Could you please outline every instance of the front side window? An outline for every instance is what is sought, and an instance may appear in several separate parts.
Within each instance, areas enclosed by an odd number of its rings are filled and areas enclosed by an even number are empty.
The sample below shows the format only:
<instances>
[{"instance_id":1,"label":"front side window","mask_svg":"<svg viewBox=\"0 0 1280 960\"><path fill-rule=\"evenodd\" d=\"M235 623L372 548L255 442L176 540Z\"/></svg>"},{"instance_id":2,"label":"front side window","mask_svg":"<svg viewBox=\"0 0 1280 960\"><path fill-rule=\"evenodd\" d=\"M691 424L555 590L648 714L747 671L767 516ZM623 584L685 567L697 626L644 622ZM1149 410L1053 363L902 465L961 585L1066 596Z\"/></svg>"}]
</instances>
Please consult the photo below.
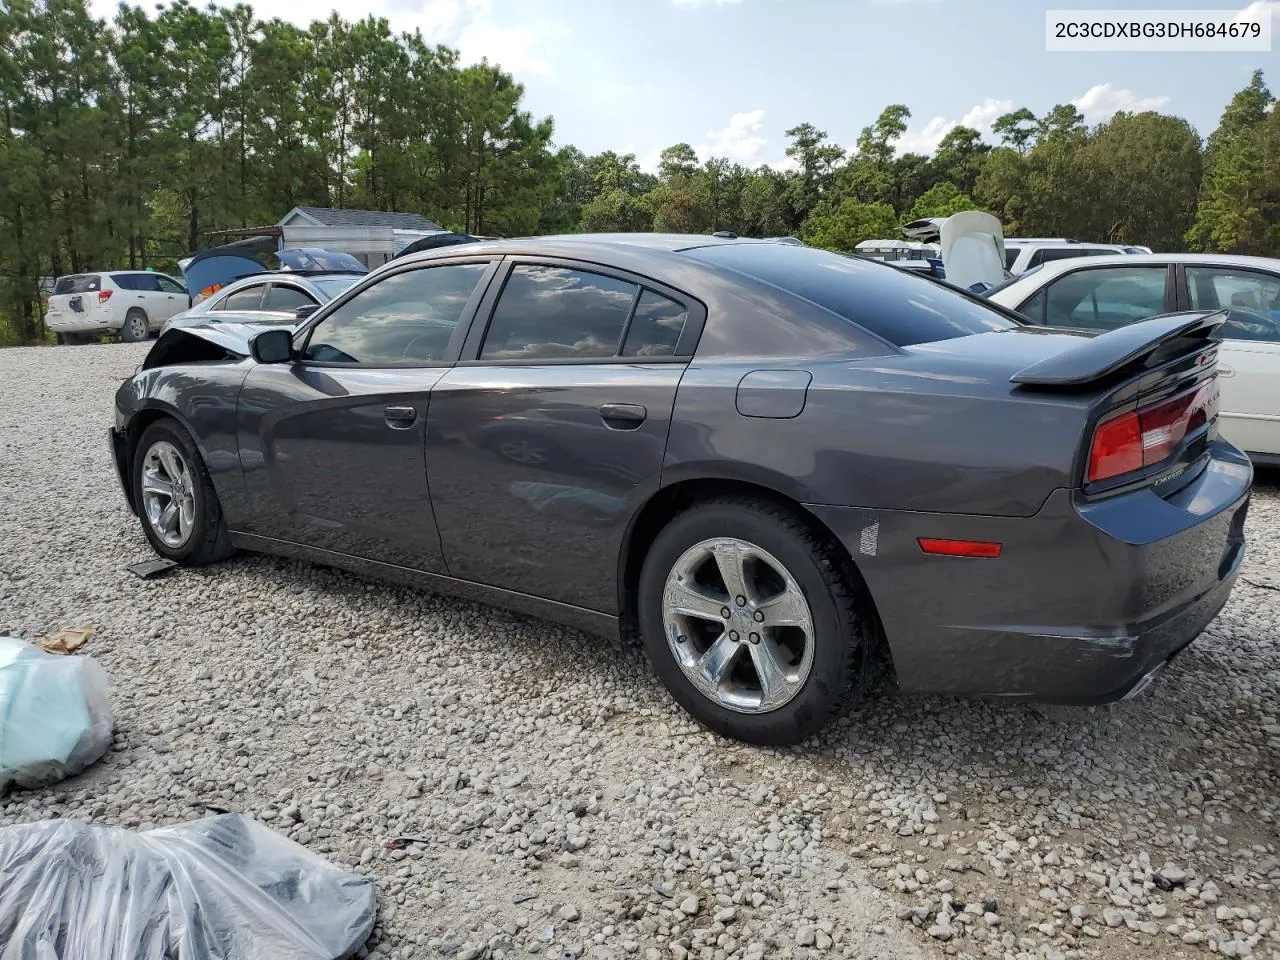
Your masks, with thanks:
<instances>
[{"instance_id":1,"label":"front side window","mask_svg":"<svg viewBox=\"0 0 1280 960\"><path fill-rule=\"evenodd\" d=\"M229 294L212 309L232 311L242 310L255 311L260 309L264 287L264 284L254 284Z\"/></svg>"},{"instance_id":2,"label":"front side window","mask_svg":"<svg viewBox=\"0 0 1280 960\"><path fill-rule=\"evenodd\" d=\"M267 311L293 313L299 306L313 305L317 302L306 293L300 289L291 285L277 284L272 284L268 289L264 298L262 309Z\"/></svg>"},{"instance_id":3,"label":"front side window","mask_svg":"<svg viewBox=\"0 0 1280 960\"><path fill-rule=\"evenodd\" d=\"M1255 341L1280 342L1280 276L1252 271L1213 267L1189 267L1185 270L1190 306L1194 309L1228 309L1228 318L1219 331L1224 338Z\"/></svg>"},{"instance_id":4,"label":"front side window","mask_svg":"<svg viewBox=\"0 0 1280 960\"><path fill-rule=\"evenodd\" d=\"M362 290L322 320L312 331L303 357L311 361L376 365L439 363L445 359L447 349L468 302L488 266L487 262L435 266L393 274Z\"/></svg>"},{"instance_id":5,"label":"front side window","mask_svg":"<svg viewBox=\"0 0 1280 960\"><path fill-rule=\"evenodd\" d=\"M179 284L175 281L165 276L157 276L156 281L161 291L170 294L184 294L187 292L184 287Z\"/></svg>"},{"instance_id":6,"label":"front side window","mask_svg":"<svg viewBox=\"0 0 1280 960\"><path fill-rule=\"evenodd\" d=\"M1164 266L1116 267L1079 269L1062 277L1050 284L1045 292L1044 322L1050 325L1082 329L1110 330L1165 312L1167 270Z\"/></svg>"},{"instance_id":7,"label":"front side window","mask_svg":"<svg viewBox=\"0 0 1280 960\"><path fill-rule=\"evenodd\" d=\"M610 277L569 268L526 264L513 267L493 314L480 356L484 360L602 359L617 356L624 329L637 291L637 285Z\"/></svg>"}]
</instances>

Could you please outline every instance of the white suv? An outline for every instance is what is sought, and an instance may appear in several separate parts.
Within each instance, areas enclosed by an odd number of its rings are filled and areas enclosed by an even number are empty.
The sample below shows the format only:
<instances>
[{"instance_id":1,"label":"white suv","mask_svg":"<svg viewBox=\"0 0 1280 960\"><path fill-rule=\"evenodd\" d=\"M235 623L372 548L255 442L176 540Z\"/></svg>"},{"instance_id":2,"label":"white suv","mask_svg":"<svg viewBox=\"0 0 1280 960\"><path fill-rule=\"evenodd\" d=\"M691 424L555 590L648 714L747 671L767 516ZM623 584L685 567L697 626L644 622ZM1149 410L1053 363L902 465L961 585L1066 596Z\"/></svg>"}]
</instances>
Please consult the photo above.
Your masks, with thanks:
<instances>
[{"instance_id":1,"label":"white suv","mask_svg":"<svg viewBox=\"0 0 1280 960\"><path fill-rule=\"evenodd\" d=\"M82 342L109 333L118 333L125 342L145 340L171 317L189 308L191 299L185 287L171 276L148 271L117 271L108 273L88 273L59 277L49 298L45 324L65 343Z\"/></svg>"},{"instance_id":2,"label":"white suv","mask_svg":"<svg viewBox=\"0 0 1280 960\"><path fill-rule=\"evenodd\" d=\"M1148 254L1152 252L1149 248L1131 245L1091 243L1062 239L1032 239L1008 238L1004 240L1007 270L1016 276L1047 262L1079 257Z\"/></svg>"}]
</instances>

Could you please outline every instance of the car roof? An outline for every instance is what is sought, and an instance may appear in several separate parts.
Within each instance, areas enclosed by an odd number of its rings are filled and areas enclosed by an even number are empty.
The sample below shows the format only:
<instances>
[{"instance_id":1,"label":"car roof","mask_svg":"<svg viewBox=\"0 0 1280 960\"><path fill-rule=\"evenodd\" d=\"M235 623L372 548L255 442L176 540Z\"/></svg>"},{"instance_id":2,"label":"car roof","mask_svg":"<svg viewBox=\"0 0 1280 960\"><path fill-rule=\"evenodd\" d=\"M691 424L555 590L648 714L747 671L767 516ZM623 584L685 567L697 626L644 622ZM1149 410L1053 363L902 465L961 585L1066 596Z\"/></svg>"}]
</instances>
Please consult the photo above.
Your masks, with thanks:
<instances>
[{"instance_id":1,"label":"car roof","mask_svg":"<svg viewBox=\"0 0 1280 960\"><path fill-rule=\"evenodd\" d=\"M1075 269L1113 265L1132 266L1168 264L1172 263L1246 267L1280 273L1280 259L1237 255L1206 253L1155 253L1151 254L1126 254L1111 256L1097 256L1061 259L1041 264L1034 273L1024 275L1027 280L1050 277Z\"/></svg>"},{"instance_id":2,"label":"car roof","mask_svg":"<svg viewBox=\"0 0 1280 960\"><path fill-rule=\"evenodd\" d=\"M762 244L775 242L745 238L724 238L698 234L630 233L598 233L541 236L495 240L479 240L463 244L454 244L399 257L392 261L398 265L413 262L481 255L550 254L563 254L586 259L612 252L678 252L703 246L740 243Z\"/></svg>"}]
</instances>

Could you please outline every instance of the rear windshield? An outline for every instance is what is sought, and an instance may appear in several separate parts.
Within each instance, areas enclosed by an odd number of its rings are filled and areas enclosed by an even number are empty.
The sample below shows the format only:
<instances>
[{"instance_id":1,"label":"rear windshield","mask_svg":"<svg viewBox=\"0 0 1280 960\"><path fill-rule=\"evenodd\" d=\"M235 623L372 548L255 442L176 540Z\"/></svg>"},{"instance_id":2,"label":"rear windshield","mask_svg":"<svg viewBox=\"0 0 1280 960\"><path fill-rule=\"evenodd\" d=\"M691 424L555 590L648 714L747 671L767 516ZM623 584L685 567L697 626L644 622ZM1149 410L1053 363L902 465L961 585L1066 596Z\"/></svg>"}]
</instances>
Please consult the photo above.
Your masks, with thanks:
<instances>
[{"instance_id":1,"label":"rear windshield","mask_svg":"<svg viewBox=\"0 0 1280 960\"><path fill-rule=\"evenodd\" d=\"M58 278L53 289L53 295L73 294L99 291L101 287L101 279L99 275L71 275Z\"/></svg>"},{"instance_id":2,"label":"rear windshield","mask_svg":"<svg viewBox=\"0 0 1280 960\"><path fill-rule=\"evenodd\" d=\"M892 266L809 248L778 244L716 244L685 251L688 256L735 271L777 287L819 305L901 347L1017 327L1016 323L996 310L945 285Z\"/></svg>"}]
</instances>

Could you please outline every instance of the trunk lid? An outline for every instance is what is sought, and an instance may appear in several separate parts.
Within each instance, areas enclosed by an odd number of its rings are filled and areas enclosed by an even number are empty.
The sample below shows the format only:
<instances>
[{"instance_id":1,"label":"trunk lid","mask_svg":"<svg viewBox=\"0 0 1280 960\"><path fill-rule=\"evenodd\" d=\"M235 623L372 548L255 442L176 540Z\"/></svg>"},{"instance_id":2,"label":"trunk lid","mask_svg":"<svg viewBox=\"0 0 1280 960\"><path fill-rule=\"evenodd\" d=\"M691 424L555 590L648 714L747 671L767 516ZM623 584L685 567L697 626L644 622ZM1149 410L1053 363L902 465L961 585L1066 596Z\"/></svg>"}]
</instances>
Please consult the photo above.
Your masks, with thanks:
<instances>
[{"instance_id":1,"label":"trunk lid","mask_svg":"<svg viewBox=\"0 0 1280 960\"><path fill-rule=\"evenodd\" d=\"M1227 312L1198 311L1157 317L1100 334L1031 327L958 338L904 348L906 356L948 361L943 365L991 384L1006 383L1011 394L1030 401L1080 404L1085 414L1075 474L1086 495L1103 495L1151 486L1163 497L1171 496L1197 476L1211 443L1217 438L1217 366L1218 332ZM1107 452L1096 449L1100 441L1114 444L1118 435L1126 446L1115 448L1128 459L1106 459ZM1111 466L1096 472L1100 458ZM1103 476L1118 463L1126 468Z\"/></svg>"}]
</instances>

